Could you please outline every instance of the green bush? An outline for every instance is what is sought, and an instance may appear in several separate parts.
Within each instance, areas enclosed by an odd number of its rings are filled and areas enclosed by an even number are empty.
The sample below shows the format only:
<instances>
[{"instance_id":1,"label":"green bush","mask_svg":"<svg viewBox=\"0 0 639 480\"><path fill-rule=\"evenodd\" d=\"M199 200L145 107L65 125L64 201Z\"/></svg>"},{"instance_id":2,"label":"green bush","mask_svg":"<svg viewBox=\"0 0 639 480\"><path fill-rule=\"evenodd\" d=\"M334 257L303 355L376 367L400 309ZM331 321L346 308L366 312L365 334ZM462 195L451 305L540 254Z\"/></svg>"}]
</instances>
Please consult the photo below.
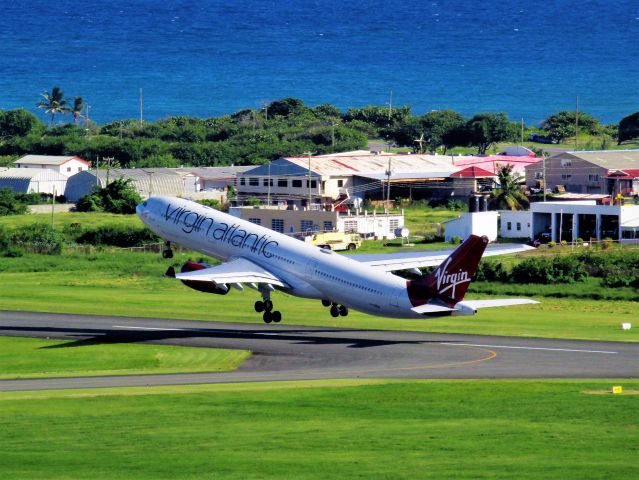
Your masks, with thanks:
<instances>
[{"instance_id":1,"label":"green bush","mask_svg":"<svg viewBox=\"0 0 639 480\"><path fill-rule=\"evenodd\" d=\"M160 238L147 228L134 228L122 226L103 226L93 229L88 229L81 233L76 239L77 243L95 245L105 245L121 247L133 247L160 241Z\"/></svg>"},{"instance_id":2,"label":"green bush","mask_svg":"<svg viewBox=\"0 0 639 480\"><path fill-rule=\"evenodd\" d=\"M475 277L475 281L499 281L503 282L508 280L510 276L508 271L504 269L503 264L500 262L488 260L480 261Z\"/></svg>"},{"instance_id":3,"label":"green bush","mask_svg":"<svg viewBox=\"0 0 639 480\"><path fill-rule=\"evenodd\" d=\"M28 208L27 203L18 199L11 189L7 188L0 188L0 216L13 215L19 215L24 214L28 212Z\"/></svg>"},{"instance_id":4,"label":"green bush","mask_svg":"<svg viewBox=\"0 0 639 480\"><path fill-rule=\"evenodd\" d=\"M542 284L565 283L573 283L584 279L587 275L583 264L575 256L558 256L553 258L535 257L526 259L513 267L511 277L514 282L519 283L538 283Z\"/></svg>"},{"instance_id":5,"label":"green bush","mask_svg":"<svg viewBox=\"0 0 639 480\"><path fill-rule=\"evenodd\" d=\"M51 255L58 255L62 252L62 248L64 244L64 238L63 234L56 230L48 224L37 224L37 223L17 228L10 236L12 249L25 250L35 253Z\"/></svg>"}]
</instances>

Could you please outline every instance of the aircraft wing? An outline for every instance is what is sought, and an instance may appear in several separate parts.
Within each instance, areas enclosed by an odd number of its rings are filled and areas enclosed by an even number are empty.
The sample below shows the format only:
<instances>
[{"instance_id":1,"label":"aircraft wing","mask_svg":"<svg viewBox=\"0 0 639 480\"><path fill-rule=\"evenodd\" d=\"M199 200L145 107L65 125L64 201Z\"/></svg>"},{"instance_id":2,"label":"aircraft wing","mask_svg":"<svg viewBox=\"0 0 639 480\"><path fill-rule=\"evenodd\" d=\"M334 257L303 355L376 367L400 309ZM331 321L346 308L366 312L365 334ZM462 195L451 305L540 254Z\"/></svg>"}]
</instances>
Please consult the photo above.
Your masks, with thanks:
<instances>
[{"instance_id":1,"label":"aircraft wing","mask_svg":"<svg viewBox=\"0 0 639 480\"><path fill-rule=\"evenodd\" d=\"M355 254L349 255L350 258L388 272L424 267L440 265L452 252L452 250L424 251L402 252L383 254ZM516 253L535 249L534 247L518 244L497 245L489 247L484 252L483 257Z\"/></svg>"},{"instance_id":2,"label":"aircraft wing","mask_svg":"<svg viewBox=\"0 0 639 480\"><path fill-rule=\"evenodd\" d=\"M287 287L287 284L269 271L246 259L238 257L225 263L215 266L193 271L180 273L176 273L175 278L180 280L191 281L213 282L217 284L265 283L282 287Z\"/></svg>"}]
</instances>

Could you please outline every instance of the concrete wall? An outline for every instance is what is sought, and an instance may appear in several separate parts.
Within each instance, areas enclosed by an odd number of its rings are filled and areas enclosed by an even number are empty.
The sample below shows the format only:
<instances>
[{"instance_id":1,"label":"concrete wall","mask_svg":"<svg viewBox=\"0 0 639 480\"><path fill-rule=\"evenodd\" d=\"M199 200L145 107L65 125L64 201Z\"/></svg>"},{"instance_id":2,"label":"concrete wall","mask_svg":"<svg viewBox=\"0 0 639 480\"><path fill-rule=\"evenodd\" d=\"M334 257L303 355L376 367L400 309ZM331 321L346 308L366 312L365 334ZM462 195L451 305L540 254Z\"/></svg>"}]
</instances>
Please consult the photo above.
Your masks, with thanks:
<instances>
[{"instance_id":1,"label":"concrete wall","mask_svg":"<svg viewBox=\"0 0 639 480\"><path fill-rule=\"evenodd\" d=\"M445 241L451 241L454 237L458 237L463 241L472 234L481 236L486 235L491 242L497 240L497 226L499 214L495 211L484 212L464 213L458 218L445 222Z\"/></svg>"},{"instance_id":2,"label":"concrete wall","mask_svg":"<svg viewBox=\"0 0 639 480\"><path fill-rule=\"evenodd\" d=\"M531 238L532 211L511 211L505 210L500 212L500 236L503 238Z\"/></svg>"}]
</instances>

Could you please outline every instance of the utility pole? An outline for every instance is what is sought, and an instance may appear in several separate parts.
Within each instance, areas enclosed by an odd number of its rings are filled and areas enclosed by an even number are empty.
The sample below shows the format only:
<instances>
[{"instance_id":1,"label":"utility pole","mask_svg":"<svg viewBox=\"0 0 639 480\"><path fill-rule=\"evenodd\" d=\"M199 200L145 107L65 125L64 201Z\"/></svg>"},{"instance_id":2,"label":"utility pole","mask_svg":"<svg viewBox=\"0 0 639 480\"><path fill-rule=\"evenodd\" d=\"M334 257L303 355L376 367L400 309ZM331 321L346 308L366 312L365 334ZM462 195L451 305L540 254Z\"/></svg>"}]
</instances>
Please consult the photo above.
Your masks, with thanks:
<instances>
[{"instance_id":1,"label":"utility pole","mask_svg":"<svg viewBox=\"0 0 639 480\"><path fill-rule=\"evenodd\" d=\"M56 191L54 186L52 196L52 201L51 220L51 226L53 230L54 224L54 211L55 201Z\"/></svg>"},{"instance_id":2,"label":"utility pole","mask_svg":"<svg viewBox=\"0 0 639 480\"><path fill-rule=\"evenodd\" d=\"M96 155L96 186L99 186L99 157L100 156Z\"/></svg>"},{"instance_id":3,"label":"utility pole","mask_svg":"<svg viewBox=\"0 0 639 480\"><path fill-rule=\"evenodd\" d=\"M392 113L392 97L393 93L391 89L390 94L389 105L388 118L389 126L390 124Z\"/></svg>"},{"instance_id":4,"label":"utility pole","mask_svg":"<svg viewBox=\"0 0 639 480\"><path fill-rule=\"evenodd\" d=\"M579 105L578 96L576 96L576 106L575 125L575 150L577 150L578 146L578 125Z\"/></svg>"},{"instance_id":5,"label":"utility pole","mask_svg":"<svg viewBox=\"0 0 639 480\"><path fill-rule=\"evenodd\" d=\"M155 172L149 171L149 192L149 199L152 195L153 187L153 173Z\"/></svg>"},{"instance_id":6,"label":"utility pole","mask_svg":"<svg viewBox=\"0 0 639 480\"><path fill-rule=\"evenodd\" d=\"M521 139L520 146L523 146L524 138L524 120L522 116L521 123Z\"/></svg>"},{"instance_id":7,"label":"utility pole","mask_svg":"<svg viewBox=\"0 0 639 480\"><path fill-rule=\"evenodd\" d=\"M112 160L114 160L114 157L103 157L103 161L106 161L107 163L107 167L106 182L105 186L106 188L109 184L109 178L111 163Z\"/></svg>"},{"instance_id":8,"label":"utility pole","mask_svg":"<svg viewBox=\"0 0 639 480\"><path fill-rule=\"evenodd\" d=\"M143 125L143 90L144 89L140 88L139 93L139 103L140 123L140 127L144 126Z\"/></svg>"},{"instance_id":9,"label":"utility pole","mask_svg":"<svg viewBox=\"0 0 639 480\"><path fill-rule=\"evenodd\" d=\"M391 167L391 158L389 155L388 164L388 168L386 172L385 172L387 176L387 200L386 205L387 203L387 209L390 210L390 187Z\"/></svg>"},{"instance_id":10,"label":"utility pole","mask_svg":"<svg viewBox=\"0 0 639 480\"><path fill-rule=\"evenodd\" d=\"M268 166L268 176L267 195L267 205L270 206L271 204L271 181L272 183L271 174L271 162L269 159Z\"/></svg>"},{"instance_id":11,"label":"utility pole","mask_svg":"<svg viewBox=\"0 0 639 480\"><path fill-rule=\"evenodd\" d=\"M543 192L543 202L546 202L546 189L547 185L546 176L546 157L545 152L542 151L542 172L543 182L542 186Z\"/></svg>"},{"instance_id":12,"label":"utility pole","mask_svg":"<svg viewBox=\"0 0 639 480\"><path fill-rule=\"evenodd\" d=\"M307 209L310 210L311 208L312 197L311 184L311 157L312 153L310 152L305 152L305 155L308 155L308 180L307 178L308 186L308 198Z\"/></svg>"}]
</instances>

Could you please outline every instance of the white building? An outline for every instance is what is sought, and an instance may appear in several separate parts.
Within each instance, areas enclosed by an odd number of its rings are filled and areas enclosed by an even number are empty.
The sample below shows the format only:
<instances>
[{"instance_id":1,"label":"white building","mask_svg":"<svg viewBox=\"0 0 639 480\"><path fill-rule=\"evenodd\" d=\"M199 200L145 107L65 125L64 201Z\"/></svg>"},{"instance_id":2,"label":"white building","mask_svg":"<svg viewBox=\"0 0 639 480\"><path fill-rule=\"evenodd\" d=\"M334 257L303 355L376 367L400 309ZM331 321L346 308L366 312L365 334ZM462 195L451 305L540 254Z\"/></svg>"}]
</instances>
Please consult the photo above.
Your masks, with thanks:
<instances>
[{"instance_id":1,"label":"white building","mask_svg":"<svg viewBox=\"0 0 639 480\"><path fill-rule=\"evenodd\" d=\"M395 230L404 226L404 214L369 213L357 214L353 212L346 212L319 210L311 210L289 209L282 207L271 206L262 208L254 207L231 207L229 213L234 216L271 229L281 233L306 235L312 232L331 231L338 231L348 233L358 233L364 238L395 239Z\"/></svg>"},{"instance_id":2,"label":"white building","mask_svg":"<svg viewBox=\"0 0 639 480\"><path fill-rule=\"evenodd\" d=\"M531 204L531 238L535 238L542 233L549 233L552 241L558 242L562 240L573 242L580 238L585 241L592 239L601 240L605 238L610 238L625 243L639 243L639 205L596 205L594 201L577 201L573 202L540 202Z\"/></svg>"},{"instance_id":3,"label":"white building","mask_svg":"<svg viewBox=\"0 0 639 480\"><path fill-rule=\"evenodd\" d=\"M45 169L55 171L67 177L69 177L77 173L90 169L90 163L76 156L56 156L34 155L27 155L14 162L16 168Z\"/></svg>"},{"instance_id":4,"label":"white building","mask_svg":"<svg viewBox=\"0 0 639 480\"><path fill-rule=\"evenodd\" d=\"M64 195L67 182L67 177L56 171L48 169L34 169L11 168L0 171L0 188L9 188L16 193L43 193L59 195Z\"/></svg>"},{"instance_id":5,"label":"white building","mask_svg":"<svg viewBox=\"0 0 639 480\"><path fill-rule=\"evenodd\" d=\"M491 242L497 239L498 212L494 211L462 213L460 217L444 222L445 230L445 240L450 241L455 237L459 237L462 241L469 237L471 234L481 236L486 235Z\"/></svg>"},{"instance_id":6,"label":"white building","mask_svg":"<svg viewBox=\"0 0 639 480\"><path fill-rule=\"evenodd\" d=\"M499 212L500 216L500 236L503 238L531 238L531 211L516 211L504 210Z\"/></svg>"}]
</instances>

